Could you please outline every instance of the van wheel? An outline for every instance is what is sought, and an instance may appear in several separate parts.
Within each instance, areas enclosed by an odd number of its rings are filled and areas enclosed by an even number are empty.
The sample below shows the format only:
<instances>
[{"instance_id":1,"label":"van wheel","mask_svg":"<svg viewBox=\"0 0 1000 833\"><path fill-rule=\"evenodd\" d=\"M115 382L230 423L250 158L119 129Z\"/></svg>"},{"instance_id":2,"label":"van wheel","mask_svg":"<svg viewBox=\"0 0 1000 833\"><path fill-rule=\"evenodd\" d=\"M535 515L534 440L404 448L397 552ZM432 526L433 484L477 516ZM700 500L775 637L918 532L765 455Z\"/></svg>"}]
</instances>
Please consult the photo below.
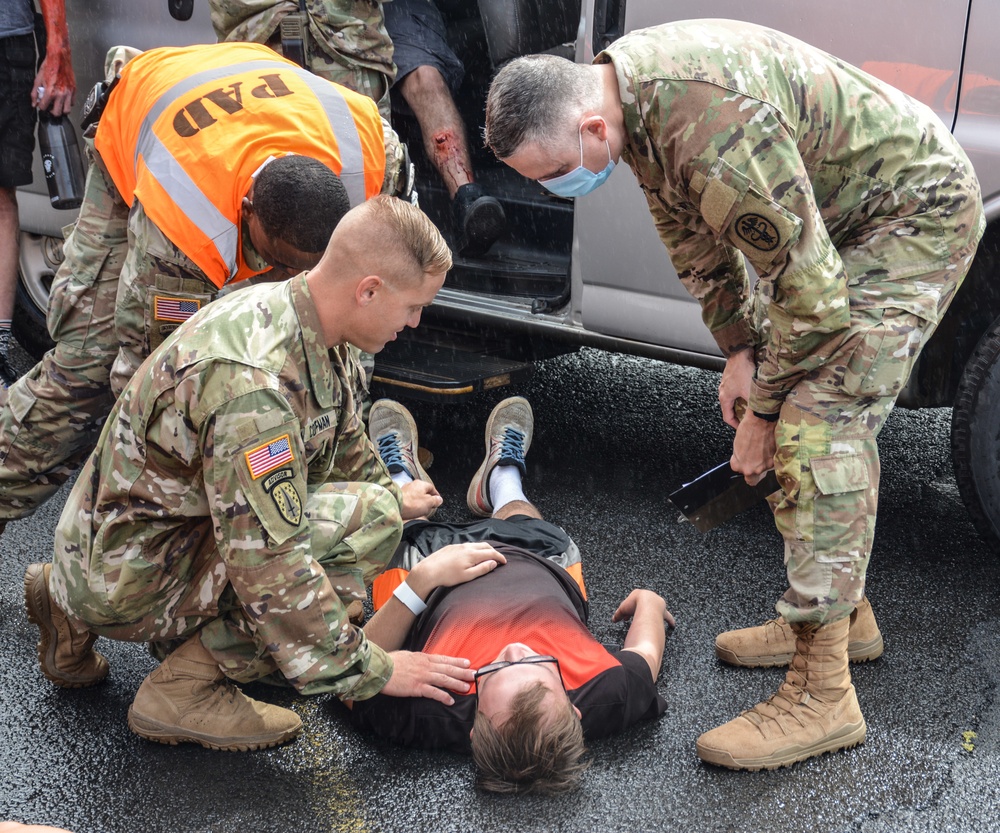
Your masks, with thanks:
<instances>
[{"instance_id":1,"label":"van wheel","mask_svg":"<svg viewBox=\"0 0 1000 833\"><path fill-rule=\"evenodd\" d=\"M958 387L953 407L951 440L954 470L960 494L978 531L992 547L1000 549L1000 437L997 432L1000 427L1000 317L993 323L980 340L967 363Z\"/></svg>"},{"instance_id":2,"label":"van wheel","mask_svg":"<svg viewBox=\"0 0 1000 833\"><path fill-rule=\"evenodd\" d=\"M16 311L12 325L14 337L23 348L37 361L54 346L47 329L46 314L50 289L55 272L62 260L62 241L56 238L24 232L20 234L19 273L16 291Z\"/></svg>"}]
</instances>

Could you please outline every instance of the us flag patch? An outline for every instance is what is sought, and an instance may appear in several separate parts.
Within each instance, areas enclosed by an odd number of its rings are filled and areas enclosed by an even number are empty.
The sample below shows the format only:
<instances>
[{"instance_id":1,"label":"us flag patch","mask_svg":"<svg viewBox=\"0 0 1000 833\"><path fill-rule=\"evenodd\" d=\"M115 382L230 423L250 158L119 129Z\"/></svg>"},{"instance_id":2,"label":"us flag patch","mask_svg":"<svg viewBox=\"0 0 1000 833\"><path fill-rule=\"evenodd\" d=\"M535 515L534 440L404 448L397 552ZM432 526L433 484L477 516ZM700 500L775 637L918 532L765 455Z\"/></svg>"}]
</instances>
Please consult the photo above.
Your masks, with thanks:
<instances>
[{"instance_id":1,"label":"us flag patch","mask_svg":"<svg viewBox=\"0 0 1000 833\"><path fill-rule=\"evenodd\" d=\"M278 467L293 460L294 456L290 447L290 438L287 434L270 442L245 452L245 456L251 476L255 480Z\"/></svg>"},{"instance_id":2,"label":"us flag patch","mask_svg":"<svg viewBox=\"0 0 1000 833\"><path fill-rule=\"evenodd\" d=\"M154 301L154 320L161 321L184 322L200 309L202 301L155 296Z\"/></svg>"}]
</instances>

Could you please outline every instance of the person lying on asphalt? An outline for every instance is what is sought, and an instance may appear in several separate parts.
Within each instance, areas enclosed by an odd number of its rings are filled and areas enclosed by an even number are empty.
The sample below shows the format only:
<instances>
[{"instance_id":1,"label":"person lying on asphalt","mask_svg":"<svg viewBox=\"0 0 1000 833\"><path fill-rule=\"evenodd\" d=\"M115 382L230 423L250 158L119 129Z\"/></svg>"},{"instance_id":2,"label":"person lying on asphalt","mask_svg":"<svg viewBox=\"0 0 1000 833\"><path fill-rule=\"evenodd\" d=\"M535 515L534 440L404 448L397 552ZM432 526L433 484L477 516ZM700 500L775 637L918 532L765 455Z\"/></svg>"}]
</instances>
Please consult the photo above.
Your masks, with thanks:
<instances>
[{"instance_id":1,"label":"person lying on asphalt","mask_svg":"<svg viewBox=\"0 0 1000 833\"><path fill-rule=\"evenodd\" d=\"M656 687L665 642L664 621L673 627L674 619L659 594L645 589L634 589L615 611L613 621L632 620L621 651L608 651L587 629L588 607L579 549L562 528L545 521L523 493L521 482L533 433L533 414L528 401L516 396L498 404L486 425L486 454L467 491L468 509L485 520L457 525L423 518L408 522L390 567L373 584L374 617L364 626L367 638L385 650L422 651L467 657L476 670L474 691L455 695L453 703L377 696L353 704L352 721L360 727L403 744L427 748L471 749L481 787L496 792L561 792L575 787L587 765L584 742L621 731L636 722L660 716L667 706ZM369 432L396 484L430 480L417 459L418 433L412 415L398 403L380 399L371 408Z\"/></svg>"}]
</instances>

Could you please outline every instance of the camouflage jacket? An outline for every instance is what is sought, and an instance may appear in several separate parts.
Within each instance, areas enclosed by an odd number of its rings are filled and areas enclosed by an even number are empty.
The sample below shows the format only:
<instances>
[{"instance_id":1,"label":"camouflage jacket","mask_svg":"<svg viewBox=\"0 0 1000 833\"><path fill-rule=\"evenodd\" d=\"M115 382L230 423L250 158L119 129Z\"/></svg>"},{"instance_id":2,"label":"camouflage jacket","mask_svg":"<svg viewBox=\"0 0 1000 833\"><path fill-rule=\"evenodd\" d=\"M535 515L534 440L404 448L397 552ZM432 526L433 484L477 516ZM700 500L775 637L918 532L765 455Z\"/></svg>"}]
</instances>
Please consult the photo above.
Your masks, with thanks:
<instances>
[{"instance_id":1,"label":"camouflage jacket","mask_svg":"<svg viewBox=\"0 0 1000 833\"><path fill-rule=\"evenodd\" d=\"M380 690L392 673L392 659L349 623L345 609L310 549L310 522L302 513L311 483L362 481L381 484L401 503L401 495L379 459L356 412L345 345L329 351L304 275L285 282L245 288L204 308L153 353L123 391L69 499L56 535L56 552L72 556L66 593L72 599L74 583L87 588L88 605L99 604L101 622L88 619L93 625L123 625L147 617L151 609L165 609L161 632L165 639L217 616L222 592L234 595L285 677L303 693L328 691L361 700Z\"/></svg>"},{"instance_id":2,"label":"camouflage jacket","mask_svg":"<svg viewBox=\"0 0 1000 833\"><path fill-rule=\"evenodd\" d=\"M348 70L366 69L385 75L385 89L389 88L395 79L396 69L392 59L393 45L385 29L381 0L307 0L306 6L310 21L310 37L334 63ZM291 0L209 0L212 23L219 41L267 43L276 33L282 18L289 13L298 11L298 3ZM386 164L382 193L409 199L409 193L404 191L407 186L407 171L403 170L405 155L401 141L384 116L382 122L385 142ZM336 77L327 79L345 84L345 79Z\"/></svg>"},{"instance_id":3,"label":"camouflage jacket","mask_svg":"<svg viewBox=\"0 0 1000 833\"><path fill-rule=\"evenodd\" d=\"M388 87L395 78L396 68L392 60L393 44L385 28L381 0L306 0L306 8L309 18L309 36L333 59L347 68L365 68L385 74ZM297 0L209 0L212 23L219 41L248 41L265 43L275 34L283 17L300 9Z\"/></svg>"},{"instance_id":4,"label":"camouflage jacket","mask_svg":"<svg viewBox=\"0 0 1000 833\"><path fill-rule=\"evenodd\" d=\"M594 60L615 65L627 134L623 157L642 186L658 232L684 285L702 306L703 318L724 354L764 344L749 404L755 411L774 413L799 378L824 362L825 345L848 327L851 306L894 306L936 322L938 298L914 279L950 252L976 245L984 223L971 223L960 207L980 198L973 171L963 151L934 113L910 97L822 51L773 30L735 21L693 20L635 31L618 40ZM876 245L860 288L856 265L849 275L838 249L869 243L880 236L926 235L911 258L880 263ZM761 278L752 291L743 255Z\"/></svg>"}]
</instances>

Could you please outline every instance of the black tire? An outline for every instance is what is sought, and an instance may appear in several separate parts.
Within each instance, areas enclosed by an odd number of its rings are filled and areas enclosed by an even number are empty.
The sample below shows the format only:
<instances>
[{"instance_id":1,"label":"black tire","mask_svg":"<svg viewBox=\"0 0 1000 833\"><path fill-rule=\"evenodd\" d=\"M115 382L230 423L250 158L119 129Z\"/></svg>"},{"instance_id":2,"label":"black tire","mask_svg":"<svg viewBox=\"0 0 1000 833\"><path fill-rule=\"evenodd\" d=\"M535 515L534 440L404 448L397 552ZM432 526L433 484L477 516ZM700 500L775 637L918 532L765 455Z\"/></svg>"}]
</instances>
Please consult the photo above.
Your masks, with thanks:
<instances>
[{"instance_id":1,"label":"black tire","mask_svg":"<svg viewBox=\"0 0 1000 833\"><path fill-rule=\"evenodd\" d=\"M995 549L1000 550L1000 318L997 318L981 338L966 365L957 391L953 407L951 440L954 470L960 494L980 535Z\"/></svg>"},{"instance_id":2,"label":"black tire","mask_svg":"<svg viewBox=\"0 0 1000 833\"><path fill-rule=\"evenodd\" d=\"M61 241L23 232L20 236L20 250L18 283L16 289L15 314L12 325L13 334L18 343L37 361L54 345L47 330L46 317L49 291L61 254Z\"/></svg>"}]
</instances>

